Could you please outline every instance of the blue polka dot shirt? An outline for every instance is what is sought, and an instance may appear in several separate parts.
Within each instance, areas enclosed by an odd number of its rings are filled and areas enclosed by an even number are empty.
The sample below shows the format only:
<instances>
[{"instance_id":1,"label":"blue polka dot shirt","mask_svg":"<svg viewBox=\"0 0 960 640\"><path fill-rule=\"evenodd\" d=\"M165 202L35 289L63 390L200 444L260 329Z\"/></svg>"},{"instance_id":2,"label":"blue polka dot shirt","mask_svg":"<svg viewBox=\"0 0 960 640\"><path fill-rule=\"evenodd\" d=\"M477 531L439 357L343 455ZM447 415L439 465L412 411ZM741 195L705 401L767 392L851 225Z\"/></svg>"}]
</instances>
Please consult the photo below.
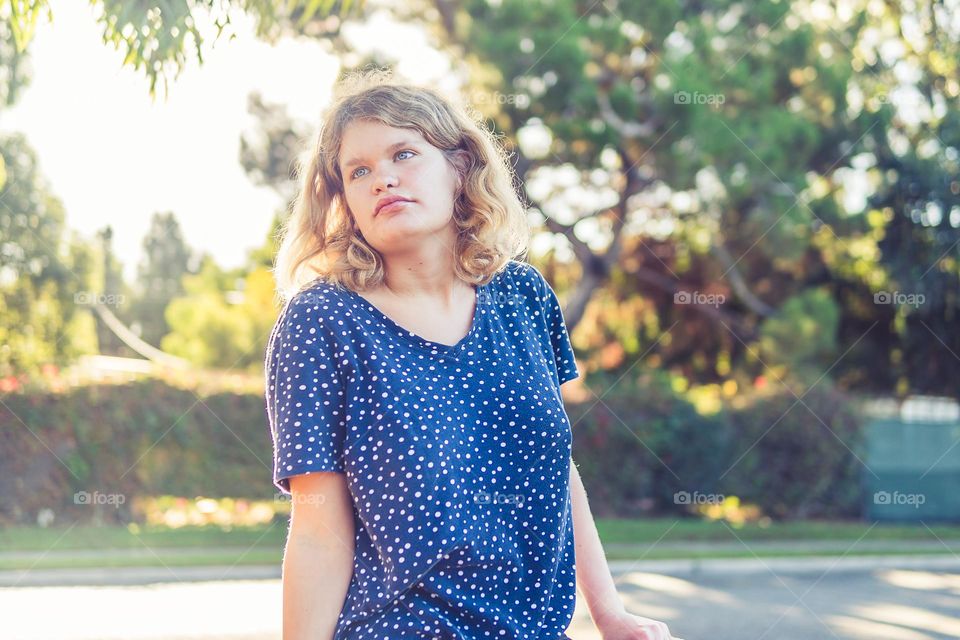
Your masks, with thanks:
<instances>
[{"instance_id":1,"label":"blue polka dot shirt","mask_svg":"<svg viewBox=\"0 0 960 640\"><path fill-rule=\"evenodd\" d=\"M559 386L579 375L557 296L538 270L529 264L511 260L488 284L476 288L477 303L470 331L455 346L430 341L401 327L357 293L317 278L286 303L270 336L265 361L267 413L274 444L273 483L287 495L291 476L318 471L343 472L352 497L355 529L354 570L333 640L424 638L459 640L486 638L569 640L565 633L573 614L576 592L574 541L569 485L572 434Z\"/></svg>"}]
</instances>

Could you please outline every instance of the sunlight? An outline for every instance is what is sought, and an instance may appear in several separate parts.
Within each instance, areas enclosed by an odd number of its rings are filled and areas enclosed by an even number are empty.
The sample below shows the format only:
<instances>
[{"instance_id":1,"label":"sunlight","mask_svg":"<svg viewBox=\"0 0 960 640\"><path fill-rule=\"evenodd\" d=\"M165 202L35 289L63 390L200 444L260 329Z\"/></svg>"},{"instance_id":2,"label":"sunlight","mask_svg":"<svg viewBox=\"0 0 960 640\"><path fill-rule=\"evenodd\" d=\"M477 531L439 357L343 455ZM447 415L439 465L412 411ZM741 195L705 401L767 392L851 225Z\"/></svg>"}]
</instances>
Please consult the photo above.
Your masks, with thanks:
<instances>
[{"instance_id":1,"label":"sunlight","mask_svg":"<svg viewBox=\"0 0 960 640\"><path fill-rule=\"evenodd\" d=\"M617 580L619 584L627 584L654 592L666 594L674 597L695 598L701 601L732 605L734 601L729 594L700 586L692 582L676 577L652 573L638 572L632 572Z\"/></svg>"},{"instance_id":2,"label":"sunlight","mask_svg":"<svg viewBox=\"0 0 960 640\"><path fill-rule=\"evenodd\" d=\"M960 620L916 607L881 603L873 605L856 607L855 612L862 617L882 622L927 630L947 636L960 638Z\"/></svg>"},{"instance_id":3,"label":"sunlight","mask_svg":"<svg viewBox=\"0 0 960 640\"><path fill-rule=\"evenodd\" d=\"M14 617L4 616L4 637L27 638L69 638L73 640L138 640L152 638L184 638L184 629L190 629L190 637L251 637L278 633L281 586L279 580L218 582L213 590L210 582L183 584L156 584L147 586L77 587L44 587L0 590L0 610L19 613ZM92 618L97 620L96 626L80 624ZM51 615L50 603L56 603L56 615Z\"/></svg>"},{"instance_id":4,"label":"sunlight","mask_svg":"<svg viewBox=\"0 0 960 640\"><path fill-rule=\"evenodd\" d=\"M845 616L830 616L825 619L833 628L841 633L842 637L861 638L868 640L874 640L878 638L883 638L887 640L934 640L933 636L907 629L887 624L883 624Z\"/></svg>"},{"instance_id":5,"label":"sunlight","mask_svg":"<svg viewBox=\"0 0 960 640\"><path fill-rule=\"evenodd\" d=\"M960 594L960 575L952 574L940 574L923 571L892 570L879 573L878 578L894 586L920 590L937 590L952 589L956 594Z\"/></svg>"}]
</instances>

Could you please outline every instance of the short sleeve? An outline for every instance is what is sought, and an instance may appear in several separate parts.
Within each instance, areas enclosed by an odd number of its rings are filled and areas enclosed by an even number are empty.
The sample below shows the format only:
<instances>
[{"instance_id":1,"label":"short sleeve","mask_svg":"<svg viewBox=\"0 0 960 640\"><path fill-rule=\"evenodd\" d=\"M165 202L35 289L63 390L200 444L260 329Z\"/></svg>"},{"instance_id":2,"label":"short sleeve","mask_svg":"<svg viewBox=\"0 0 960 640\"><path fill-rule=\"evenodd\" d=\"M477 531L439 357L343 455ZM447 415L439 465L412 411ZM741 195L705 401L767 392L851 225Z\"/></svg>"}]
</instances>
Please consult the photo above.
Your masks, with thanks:
<instances>
[{"instance_id":1,"label":"short sleeve","mask_svg":"<svg viewBox=\"0 0 960 640\"><path fill-rule=\"evenodd\" d=\"M310 295L300 294L289 302L280 315L271 333L265 362L267 414L273 441L273 482L276 487L289 494L289 477L301 474L320 471L344 472L343 455L345 432L345 389L337 366L339 349L324 322L320 306L310 301Z\"/></svg>"},{"instance_id":2,"label":"short sleeve","mask_svg":"<svg viewBox=\"0 0 960 640\"><path fill-rule=\"evenodd\" d=\"M565 323L560 303L553 289L543 276L539 274L539 278L543 292L541 299L550 345L554 358L559 385L576 378L580 375L576 364L575 355Z\"/></svg>"}]
</instances>

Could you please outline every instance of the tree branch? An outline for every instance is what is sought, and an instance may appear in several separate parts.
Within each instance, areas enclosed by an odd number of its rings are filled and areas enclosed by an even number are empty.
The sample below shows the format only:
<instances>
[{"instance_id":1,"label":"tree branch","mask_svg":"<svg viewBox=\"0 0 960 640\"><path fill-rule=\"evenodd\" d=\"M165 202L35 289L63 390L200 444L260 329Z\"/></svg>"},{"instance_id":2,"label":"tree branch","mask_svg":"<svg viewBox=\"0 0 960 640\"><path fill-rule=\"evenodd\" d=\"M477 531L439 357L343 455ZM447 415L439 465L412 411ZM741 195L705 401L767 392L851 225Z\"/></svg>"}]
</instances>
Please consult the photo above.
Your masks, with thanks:
<instances>
[{"instance_id":1,"label":"tree branch","mask_svg":"<svg viewBox=\"0 0 960 640\"><path fill-rule=\"evenodd\" d=\"M724 266L726 275L736 296L752 311L763 317L768 317L776 314L776 309L768 305L750 290L742 275L736 267L736 263L724 245L721 240L712 245L711 252Z\"/></svg>"},{"instance_id":2,"label":"tree branch","mask_svg":"<svg viewBox=\"0 0 960 640\"><path fill-rule=\"evenodd\" d=\"M651 120L646 122L624 121L615 111L610 103L608 95L603 91L597 91L597 102L601 116L606 123L624 138L630 139L649 138L655 131L655 123Z\"/></svg>"}]
</instances>

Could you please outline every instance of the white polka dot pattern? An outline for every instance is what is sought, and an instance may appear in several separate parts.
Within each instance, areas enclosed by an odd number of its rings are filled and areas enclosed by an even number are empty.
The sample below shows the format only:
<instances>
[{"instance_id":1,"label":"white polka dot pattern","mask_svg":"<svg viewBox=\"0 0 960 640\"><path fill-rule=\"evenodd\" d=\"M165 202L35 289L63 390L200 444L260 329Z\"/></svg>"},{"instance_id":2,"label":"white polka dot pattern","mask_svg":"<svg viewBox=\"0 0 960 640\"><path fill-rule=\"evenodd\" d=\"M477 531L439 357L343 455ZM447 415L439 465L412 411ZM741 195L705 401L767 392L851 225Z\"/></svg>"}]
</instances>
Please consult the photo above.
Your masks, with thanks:
<instances>
[{"instance_id":1,"label":"white polka dot pattern","mask_svg":"<svg viewBox=\"0 0 960 640\"><path fill-rule=\"evenodd\" d=\"M455 345L441 344L410 333L356 293L317 278L285 306L270 336L265 365L267 413L274 444L274 484L288 494L290 476L317 471L344 472L353 500L356 529L354 571L334 640L421 638L461 639L492 638L563 640L574 609L576 588L572 523L568 484L572 436L559 385L579 375L557 297L542 275L533 266L512 260L489 284L477 288L477 308L468 334Z\"/></svg>"}]
</instances>

